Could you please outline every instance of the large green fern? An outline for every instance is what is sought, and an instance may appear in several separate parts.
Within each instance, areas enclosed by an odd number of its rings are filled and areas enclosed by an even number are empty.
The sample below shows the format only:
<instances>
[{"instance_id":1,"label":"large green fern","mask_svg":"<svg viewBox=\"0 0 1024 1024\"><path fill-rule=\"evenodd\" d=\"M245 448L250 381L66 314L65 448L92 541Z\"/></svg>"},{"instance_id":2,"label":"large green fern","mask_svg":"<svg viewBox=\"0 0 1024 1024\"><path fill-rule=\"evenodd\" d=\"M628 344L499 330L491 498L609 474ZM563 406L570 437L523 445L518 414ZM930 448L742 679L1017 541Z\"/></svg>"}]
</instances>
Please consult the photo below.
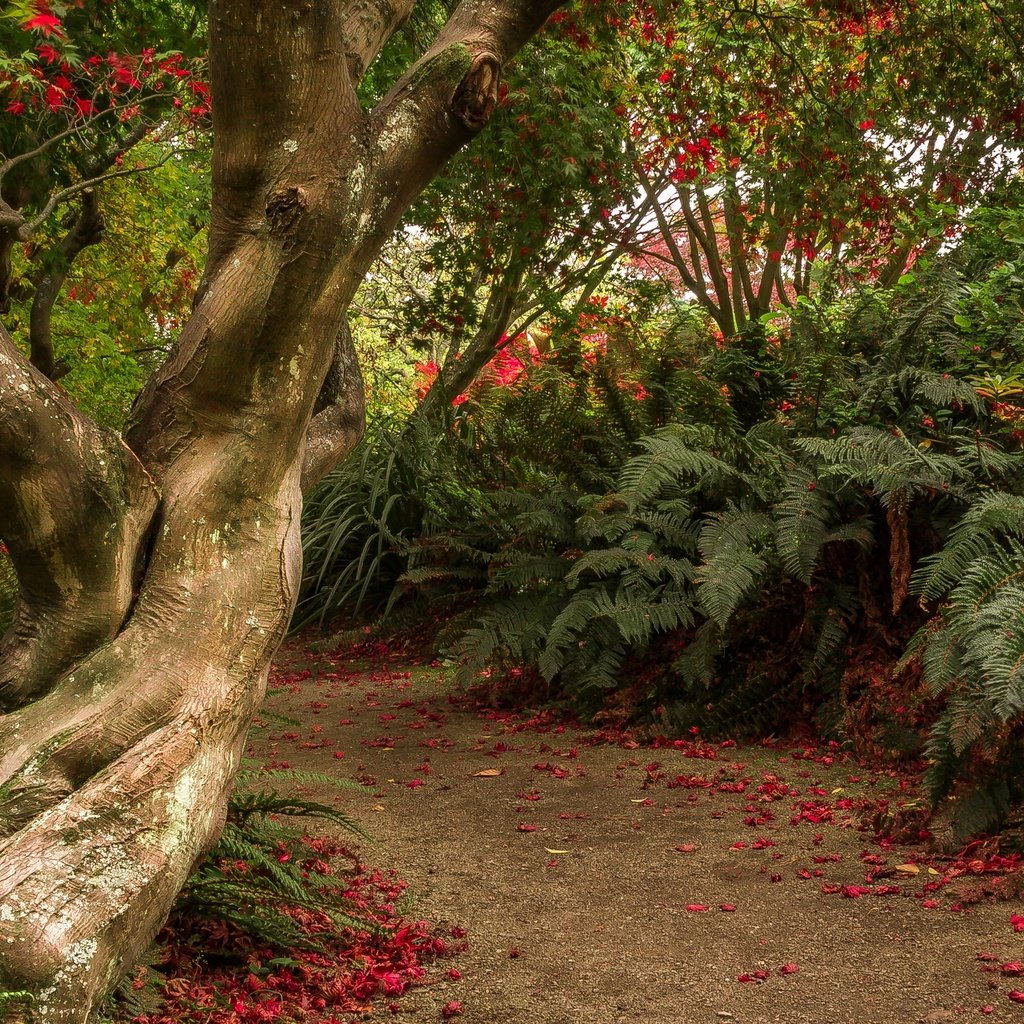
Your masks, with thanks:
<instances>
[{"instance_id":1,"label":"large green fern","mask_svg":"<svg viewBox=\"0 0 1024 1024\"><path fill-rule=\"evenodd\" d=\"M860 727L841 705L858 683L858 658L897 659L901 642L932 617L908 656L921 664L928 693L912 694L915 704L946 707L930 739L934 793L948 792L982 750L1001 750L1013 764L1011 739L1022 722L1020 546L1024 544L1024 473L1019 412L992 404L992 380L1006 392L1024 358L1020 310L988 302L994 365L984 366L964 306L985 297L962 276L955 254L918 267L889 291L850 283L836 267L822 299L803 296L792 311L721 345L701 344L692 320L667 331L664 353L628 366L618 355L587 369L574 334L556 356L502 388L482 388L445 420L442 446L457 443L458 458L415 455L420 476L403 484L424 514L413 527L379 526L368 549L349 543L342 592L357 600L355 582L380 553L401 554L400 593L450 599L464 609L450 652L469 682L487 670L495 686L510 668L547 680L551 696L572 698L593 710L616 691L628 692L639 716L725 728L730 717L775 730L799 707L831 729ZM972 822L1006 804L995 769L977 789ZM646 400L624 397L623 381L646 381ZM1000 270L1000 295L1022 291ZM337 575L332 568L319 581L322 590Z\"/></svg>"}]
</instances>

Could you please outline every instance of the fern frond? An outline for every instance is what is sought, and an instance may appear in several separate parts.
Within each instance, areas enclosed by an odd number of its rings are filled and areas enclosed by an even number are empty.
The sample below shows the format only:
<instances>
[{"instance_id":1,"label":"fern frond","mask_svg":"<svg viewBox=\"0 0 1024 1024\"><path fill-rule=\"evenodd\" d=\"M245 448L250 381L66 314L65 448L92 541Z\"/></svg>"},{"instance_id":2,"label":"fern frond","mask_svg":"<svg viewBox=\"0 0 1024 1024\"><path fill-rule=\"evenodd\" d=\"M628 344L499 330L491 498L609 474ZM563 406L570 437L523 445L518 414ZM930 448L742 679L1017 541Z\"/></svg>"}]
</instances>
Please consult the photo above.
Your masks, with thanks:
<instances>
[{"instance_id":1,"label":"fern frond","mask_svg":"<svg viewBox=\"0 0 1024 1024\"><path fill-rule=\"evenodd\" d=\"M270 815L315 817L330 821L341 826L346 830L367 840L371 839L367 832L349 817L335 808L320 802L282 796L273 792L262 791L254 793L239 793L234 796L231 803L230 812L237 820L245 821L255 815ZM351 788L365 789L357 784L350 784Z\"/></svg>"},{"instance_id":2,"label":"fern frond","mask_svg":"<svg viewBox=\"0 0 1024 1024\"><path fill-rule=\"evenodd\" d=\"M691 640L672 663L672 668L681 678L687 687L691 687L698 683L706 687L712 684L716 675L716 658L721 650L722 631L714 621L706 620L696 631Z\"/></svg>"},{"instance_id":3,"label":"fern frond","mask_svg":"<svg viewBox=\"0 0 1024 1024\"><path fill-rule=\"evenodd\" d=\"M939 599L964 576L973 562L994 550L1003 538L1024 539L1024 496L996 492L981 495L973 502L949 536L941 551L922 560L911 581L911 591L932 600Z\"/></svg>"},{"instance_id":4,"label":"fern frond","mask_svg":"<svg viewBox=\"0 0 1024 1024\"><path fill-rule=\"evenodd\" d=\"M619 491L630 507L635 509L649 502L664 490L677 485L687 477L697 481L707 478L714 481L734 478L740 475L734 467L713 455L704 447L697 447L700 435L691 428L680 424L670 424L637 442L644 452L625 463L619 476Z\"/></svg>"},{"instance_id":5,"label":"fern frond","mask_svg":"<svg viewBox=\"0 0 1024 1024\"><path fill-rule=\"evenodd\" d=\"M814 475L805 467L795 467L788 476L782 498L773 508L775 547L786 571L809 585L826 539L827 526L826 521L831 511L824 488L819 488Z\"/></svg>"},{"instance_id":6,"label":"fern frond","mask_svg":"<svg viewBox=\"0 0 1024 1024\"><path fill-rule=\"evenodd\" d=\"M702 609L720 628L724 628L732 614L743 600L749 596L766 564L765 559L749 550L737 547L723 549L712 559L698 566L694 576L694 580Z\"/></svg>"},{"instance_id":7,"label":"fern frond","mask_svg":"<svg viewBox=\"0 0 1024 1024\"><path fill-rule=\"evenodd\" d=\"M969 409L976 414L984 412L984 404L974 386L968 382L951 374L918 367L904 367L894 374L892 380L893 385L905 393L909 398L921 401L932 407L944 408Z\"/></svg>"}]
</instances>

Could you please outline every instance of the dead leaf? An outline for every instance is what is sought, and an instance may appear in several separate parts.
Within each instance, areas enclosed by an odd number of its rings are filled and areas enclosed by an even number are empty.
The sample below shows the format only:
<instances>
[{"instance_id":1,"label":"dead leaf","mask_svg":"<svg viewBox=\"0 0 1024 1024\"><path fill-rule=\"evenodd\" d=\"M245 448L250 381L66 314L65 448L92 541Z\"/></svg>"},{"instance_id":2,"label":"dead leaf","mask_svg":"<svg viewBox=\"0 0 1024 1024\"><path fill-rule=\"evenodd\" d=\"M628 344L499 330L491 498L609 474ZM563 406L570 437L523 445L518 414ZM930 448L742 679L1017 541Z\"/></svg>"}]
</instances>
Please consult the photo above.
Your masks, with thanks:
<instances>
[{"instance_id":1,"label":"dead leaf","mask_svg":"<svg viewBox=\"0 0 1024 1024\"><path fill-rule=\"evenodd\" d=\"M566 850L545 848L545 852L554 855L568 854L572 851Z\"/></svg>"},{"instance_id":2,"label":"dead leaf","mask_svg":"<svg viewBox=\"0 0 1024 1024\"><path fill-rule=\"evenodd\" d=\"M496 777L502 775L505 770L501 768L486 768L488 769L483 769L474 773L473 777Z\"/></svg>"},{"instance_id":3,"label":"dead leaf","mask_svg":"<svg viewBox=\"0 0 1024 1024\"><path fill-rule=\"evenodd\" d=\"M915 875L919 874L920 869L919 869L918 865L911 863L906 863L895 866L895 871L907 874Z\"/></svg>"}]
</instances>

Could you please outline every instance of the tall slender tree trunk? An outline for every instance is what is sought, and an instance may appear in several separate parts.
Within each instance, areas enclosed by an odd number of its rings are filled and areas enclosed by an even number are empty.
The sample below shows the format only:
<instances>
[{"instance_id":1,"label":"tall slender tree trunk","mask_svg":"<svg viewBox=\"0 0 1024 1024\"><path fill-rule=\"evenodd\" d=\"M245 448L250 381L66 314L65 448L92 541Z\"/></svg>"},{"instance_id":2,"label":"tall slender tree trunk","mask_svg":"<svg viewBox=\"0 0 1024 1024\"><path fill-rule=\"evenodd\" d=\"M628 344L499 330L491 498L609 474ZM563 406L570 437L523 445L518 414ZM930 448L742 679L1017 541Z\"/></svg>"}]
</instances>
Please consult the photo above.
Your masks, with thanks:
<instances>
[{"instance_id":1,"label":"tall slender tree trunk","mask_svg":"<svg viewBox=\"0 0 1024 1024\"><path fill-rule=\"evenodd\" d=\"M291 614L299 578L301 494L352 449L362 430L362 387L345 320L347 307L369 264L410 202L452 154L483 126L495 105L500 69L558 5L557 0L463 0L428 50L373 111L361 110L354 83L412 7L412 0L214 0L210 5L210 50L214 119L213 206L208 262L194 312L166 363L139 397L123 439L86 418L0 333L0 536L11 552L21 588L18 617L0 647L0 988L35 995L20 1019L48 1024L80 1024L151 940L193 865L218 835L249 721L263 694L269 664Z\"/></svg>"}]
</instances>

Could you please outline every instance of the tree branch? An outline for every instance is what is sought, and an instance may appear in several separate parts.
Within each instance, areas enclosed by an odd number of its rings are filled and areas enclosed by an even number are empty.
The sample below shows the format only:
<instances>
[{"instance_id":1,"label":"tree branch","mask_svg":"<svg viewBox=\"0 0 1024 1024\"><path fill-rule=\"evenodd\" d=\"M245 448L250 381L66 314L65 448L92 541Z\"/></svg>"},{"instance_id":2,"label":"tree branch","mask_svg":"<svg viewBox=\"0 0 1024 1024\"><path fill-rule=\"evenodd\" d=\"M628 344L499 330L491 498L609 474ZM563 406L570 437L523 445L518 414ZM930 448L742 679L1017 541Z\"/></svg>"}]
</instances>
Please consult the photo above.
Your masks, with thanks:
<instances>
[{"instance_id":1,"label":"tree branch","mask_svg":"<svg viewBox=\"0 0 1024 1024\"><path fill-rule=\"evenodd\" d=\"M685 285L697 295L707 305L709 300L703 280L692 274L675 239L671 226L653 186L643 168L637 162L636 169L642 187L653 212L662 239L670 255L672 263Z\"/></svg>"},{"instance_id":2,"label":"tree branch","mask_svg":"<svg viewBox=\"0 0 1024 1024\"><path fill-rule=\"evenodd\" d=\"M781 267L781 255L788 237L788 226L781 222L772 233L767 242L769 250L761 280L755 298L756 306L752 313L752 317L758 317L768 310L772 294ZM773 260L770 254L774 251L780 254L778 259Z\"/></svg>"},{"instance_id":3,"label":"tree branch","mask_svg":"<svg viewBox=\"0 0 1024 1024\"><path fill-rule=\"evenodd\" d=\"M755 318L759 315L755 310L755 297L751 281L750 270L744 250L744 233L745 221L740 209L741 205L735 171L729 173L723 188L723 209L733 275L734 303L738 294L742 295L749 311L750 318Z\"/></svg>"},{"instance_id":4,"label":"tree branch","mask_svg":"<svg viewBox=\"0 0 1024 1024\"><path fill-rule=\"evenodd\" d=\"M532 4L510 0L462 0L425 54L404 74L370 116L382 149L377 194L381 196L387 219L395 218L431 179L441 165L485 125L496 105L499 80L504 66L565 0L535 0Z\"/></svg>"},{"instance_id":5,"label":"tree branch","mask_svg":"<svg viewBox=\"0 0 1024 1024\"><path fill-rule=\"evenodd\" d=\"M0 536L7 545L19 580L20 602L16 620L0 644L0 708L21 705L46 690L85 653L115 636L132 601L134 567L157 502L156 489L139 463L114 432L98 426L75 409L60 390L24 360L5 331L0 327L0 512Z\"/></svg>"},{"instance_id":6,"label":"tree branch","mask_svg":"<svg viewBox=\"0 0 1024 1024\"><path fill-rule=\"evenodd\" d=\"M522 267L510 263L492 287L478 328L457 362L450 358L416 411L416 415L422 418L432 415L437 406L462 393L477 377L496 352L502 335L507 331L520 290L524 273ZM443 371L454 370L450 375Z\"/></svg>"},{"instance_id":7,"label":"tree branch","mask_svg":"<svg viewBox=\"0 0 1024 1024\"><path fill-rule=\"evenodd\" d=\"M307 433L301 480L302 491L307 494L328 473L343 461L359 442L365 430L365 398L363 381L348 322L344 320L338 332L333 361L326 377Z\"/></svg>"},{"instance_id":8,"label":"tree branch","mask_svg":"<svg viewBox=\"0 0 1024 1024\"><path fill-rule=\"evenodd\" d=\"M51 380L58 380L68 369L55 363L51 331L51 319L53 307L61 291L68 272L79 253L85 248L99 243L103 238L105 223L99 207L95 190L89 189L82 193L82 210L75 224L58 244L43 256L40 267L33 279L34 293L30 314L30 326L29 335L32 364Z\"/></svg>"},{"instance_id":9,"label":"tree branch","mask_svg":"<svg viewBox=\"0 0 1024 1024\"><path fill-rule=\"evenodd\" d=\"M708 198L704 189L698 185L693 190L696 196L698 208L703 226L703 235L707 240L706 244L702 244L708 258L708 268L724 320L727 316L732 320L731 329L722 331L727 335L733 335L740 325L735 316L733 289L737 287L737 283L733 282L732 289L723 268L717 241L718 236ZM696 217L691 214L687 221L696 224ZM690 190L686 189L687 197Z\"/></svg>"},{"instance_id":10,"label":"tree branch","mask_svg":"<svg viewBox=\"0 0 1024 1024\"><path fill-rule=\"evenodd\" d=\"M58 205L77 195L93 189L102 182L144 173L158 168L170 160L174 154L169 150L163 157L154 163L138 167L120 169L100 174L67 187L51 195L39 214L26 224L26 229L29 234L34 233L46 220Z\"/></svg>"},{"instance_id":11,"label":"tree branch","mask_svg":"<svg viewBox=\"0 0 1024 1024\"><path fill-rule=\"evenodd\" d=\"M116 108L111 107L94 115L82 123L73 125L66 129L49 136L39 145L31 150L16 154L0 162L0 181L12 168L43 154L47 150L59 142L73 135L80 135L84 129L109 116L116 113Z\"/></svg>"},{"instance_id":12,"label":"tree branch","mask_svg":"<svg viewBox=\"0 0 1024 1024\"><path fill-rule=\"evenodd\" d=\"M213 277L222 260L241 240L256 233L267 224L268 191L287 181L308 191L311 176L345 162L344 154L366 143L358 138L363 117L345 59L344 27L351 5L332 2L311 4L305 0L211 0L209 12L210 65L214 137L213 166L214 199L210 232L210 245L204 284ZM244 62L232 58L235 53L248 54Z\"/></svg>"},{"instance_id":13,"label":"tree branch","mask_svg":"<svg viewBox=\"0 0 1024 1024\"><path fill-rule=\"evenodd\" d=\"M359 0L346 16L343 28L343 35L345 42L345 55L353 81L358 83L367 68L387 41L404 23L412 12L415 0Z\"/></svg>"}]
</instances>

